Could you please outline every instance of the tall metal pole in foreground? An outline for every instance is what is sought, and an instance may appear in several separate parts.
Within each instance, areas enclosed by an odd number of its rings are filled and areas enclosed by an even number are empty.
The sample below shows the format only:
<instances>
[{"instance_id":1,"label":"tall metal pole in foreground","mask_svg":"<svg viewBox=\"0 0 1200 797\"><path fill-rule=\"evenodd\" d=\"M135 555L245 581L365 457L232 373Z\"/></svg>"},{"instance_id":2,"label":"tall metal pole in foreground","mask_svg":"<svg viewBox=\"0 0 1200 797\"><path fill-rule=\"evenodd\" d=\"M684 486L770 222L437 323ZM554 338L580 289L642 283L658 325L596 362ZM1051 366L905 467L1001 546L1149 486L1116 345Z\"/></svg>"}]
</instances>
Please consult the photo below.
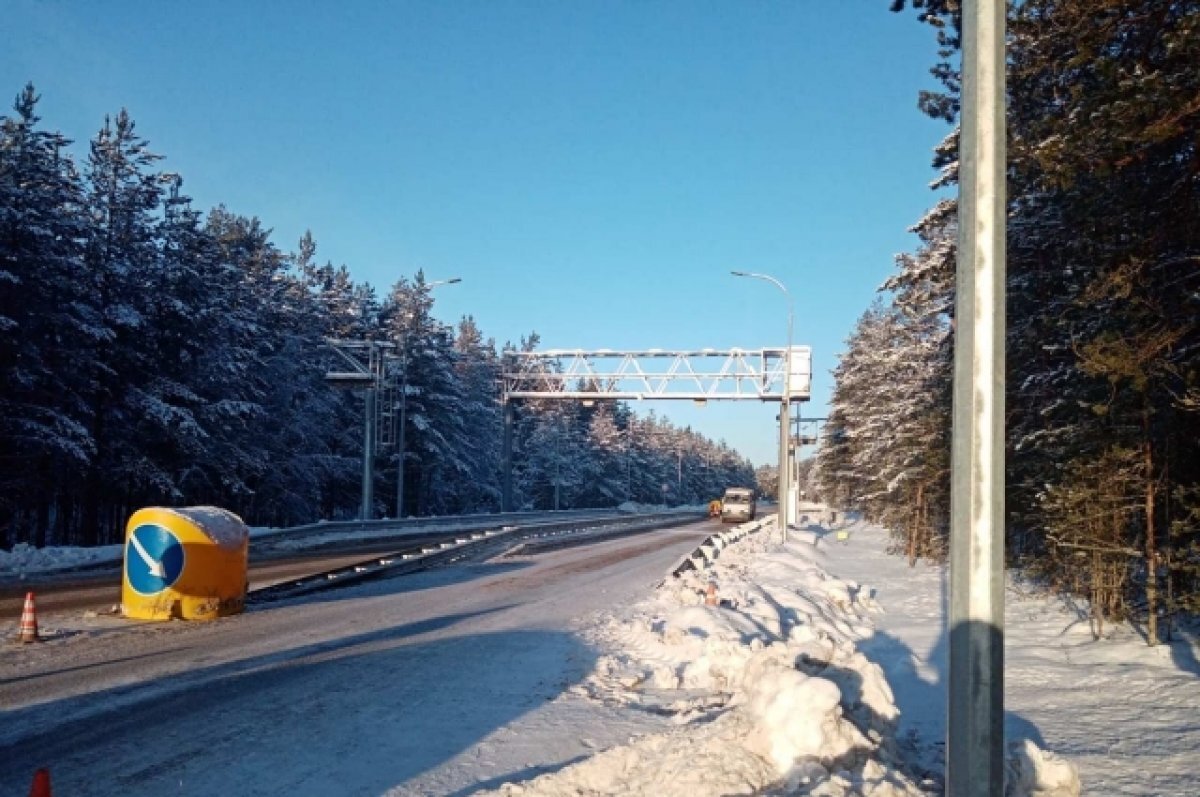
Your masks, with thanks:
<instances>
[{"instance_id":1,"label":"tall metal pole in foreground","mask_svg":"<svg viewBox=\"0 0 1200 797\"><path fill-rule=\"evenodd\" d=\"M402 342L402 384L400 394L400 417L397 442L398 453L397 458L398 467L396 505L396 518L404 518L403 503L405 484L405 464L407 409L408 379L408 360L407 331ZM424 283L427 290L440 285L453 284L461 282L461 278L456 277L448 279Z\"/></svg>"},{"instance_id":2,"label":"tall metal pole in foreground","mask_svg":"<svg viewBox=\"0 0 1200 797\"><path fill-rule=\"evenodd\" d=\"M1003 756L1004 466L1006 154L1005 137L1005 0L968 0L963 7L962 108L959 151L960 183L956 289L954 387L951 498L950 639L946 794L956 797L1000 797L1004 790Z\"/></svg>"},{"instance_id":3,"label":"tall metal pole in foreground","mask_svg":"<svg viewBox=\"0 0 1200 797\"><path fill-rule=\"evenodd\" d=\"M784 294L788 304L787 347L785 357L785 371L779 422L780 446L778 472L778 522L782 541L787 543L790 508L791 465L790 456L790 397L792 357L793 309L792 299L786 287L776 278L767 274L755 273L734 270L730 272L735 276L755 278L767 281L779 288Z\"/></svg>"}]
</instances>

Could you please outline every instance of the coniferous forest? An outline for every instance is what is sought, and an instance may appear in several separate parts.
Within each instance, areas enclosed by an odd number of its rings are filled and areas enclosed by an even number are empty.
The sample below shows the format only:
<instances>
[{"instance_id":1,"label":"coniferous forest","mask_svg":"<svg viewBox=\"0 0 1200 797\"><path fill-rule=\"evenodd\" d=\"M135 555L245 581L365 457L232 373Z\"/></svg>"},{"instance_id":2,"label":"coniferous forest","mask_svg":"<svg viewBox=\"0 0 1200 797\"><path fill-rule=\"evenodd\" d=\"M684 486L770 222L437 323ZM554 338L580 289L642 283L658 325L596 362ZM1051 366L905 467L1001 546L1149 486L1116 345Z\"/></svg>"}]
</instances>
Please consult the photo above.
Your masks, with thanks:
<instances>
[{"instance_id":1,"label":"coniferous forest","mask_svg":"<svg viewBox=\"0 0 1200 797\"><path fill-rule=\"evenodd\" d=\"M398 280L384 296L352 278L349 268L319 261L314 237L307 233L290 253L276 247L264 222L220 207L203 212L191 206L180 175L169 172L125 111L105 120L82 155L72 155L73 142L38 119L36 89L30 84L17 94L12 113L0 118L0 545L92 545L119 542L130 513L145 505L217 505L238 513L250 525L280 526L358 516L364 443L364 390L337 390L325 381L326 372L347 370L327 340L388 341L407 372L403 514L422 515L499 511L501 491L501 361L512 345L498 348L468 315L452 327L434 318L432 291L421 273ZM639 418L624 403L516 402L513 465L514 507L531 509L606 507L628 502L706 503L730 483L754 483L752 464L732 449L653 414ZM373 517L395 516L399 459L396 445L377 452ZM519 346L537 346L533 332Z\"/></svg>"},{"instance_id":2,"label":"coniferous forest","mask_svg":"<svg viewBox=\"0 0 1200 797\"><path fill-rule=\"evenodd\" d=\"M1195 0L1027 0L1010 6L1008 34L1008 186L1006 396L1006 539L1009 564L1080 600L1097 635L1107 622L1130 620L1145 628L1151 645L1170 634L1172 619L1200 610L1200 68L1200 3ZM892 530L897 550L910 558L944 560L948 547L956 202L942 198L913 228L920 242L916 251L900 255L876 302L861 316L835 373L836 385L812 479L827 501L854 507ZM951 128L934 153L935 188L956 185L960 30L960 0L894 0L893 11L910 10L935 30L941 59L931 69L943 89L920 95L920 110Z\"/></svg>"},{"instance_id":3,"label":"coniferous forest","mask_svg":"<svg viewBox=\"0 0 1200 797\"><path fill-rule=\"evenodd\" d=\"M404 504L406 514L445 514L499 509L501 430L499 375L505 350L537 347L537 335L499 347L467 316L452 328L433 317L434 296L421 273L400 280L382 297L343 267L320 261L311 234L281 252L263 221L221 207L198 211L124 111L105 121L82 154L37 116L37 92L27 86L0 127L0 544L103 544L117 541L130 511L148 504L225 506L255 525L284 525L356 515L360 494L363 393L330 388L323 375L337 364L327 338L387 340L404 353L409 388ZM1086 605L1096 634L1112 621L1138 621L1152 643L1169 634L1175 616L1200 612L1200 71L1200 0L1025 0L1010 7L1008 34L1008 188L1006 398L1006 535L1009 564ZM945 559L948 543L959 88L960 0L893 0L892 8L931 28L939 49L931 70L941 89L919 94L918 111L947 124L947 136L933 150L933 206L912 228L919 245L896 258L894 271L852 331L840 361L818 456L803 472L813 493L888 527L909 561ZM522 402L516 409L514 504L530 508L610 506L625 500L658 503L665 483L672 503L707 501L729 482L753 482L751 465L734 451L657 416L639 417L621 403ZM393 514L398 463L393 449L376 460L375 515Z\"/></svg>"}]
</instances>

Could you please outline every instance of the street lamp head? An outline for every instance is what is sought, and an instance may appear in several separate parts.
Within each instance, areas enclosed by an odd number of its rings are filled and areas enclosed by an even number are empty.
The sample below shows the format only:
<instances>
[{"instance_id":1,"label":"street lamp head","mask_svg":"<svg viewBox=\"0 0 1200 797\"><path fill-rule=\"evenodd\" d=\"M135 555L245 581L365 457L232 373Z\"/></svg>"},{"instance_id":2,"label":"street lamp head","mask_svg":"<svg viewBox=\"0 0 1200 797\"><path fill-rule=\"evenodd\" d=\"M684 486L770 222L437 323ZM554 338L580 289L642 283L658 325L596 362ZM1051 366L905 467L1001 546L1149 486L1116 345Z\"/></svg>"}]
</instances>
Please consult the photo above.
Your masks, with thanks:
<instances>
[{"instance_id":1,"label":"street lamp head","mask_svg":"<svg viewBox=\"0 0 1200 797\"><path fill-rule=\"evenodd\" d=\"M744 276L750 276L748 272L736 270L732 270L730 273L735 276L743 277Z\"/></svg>"}]
</instances>

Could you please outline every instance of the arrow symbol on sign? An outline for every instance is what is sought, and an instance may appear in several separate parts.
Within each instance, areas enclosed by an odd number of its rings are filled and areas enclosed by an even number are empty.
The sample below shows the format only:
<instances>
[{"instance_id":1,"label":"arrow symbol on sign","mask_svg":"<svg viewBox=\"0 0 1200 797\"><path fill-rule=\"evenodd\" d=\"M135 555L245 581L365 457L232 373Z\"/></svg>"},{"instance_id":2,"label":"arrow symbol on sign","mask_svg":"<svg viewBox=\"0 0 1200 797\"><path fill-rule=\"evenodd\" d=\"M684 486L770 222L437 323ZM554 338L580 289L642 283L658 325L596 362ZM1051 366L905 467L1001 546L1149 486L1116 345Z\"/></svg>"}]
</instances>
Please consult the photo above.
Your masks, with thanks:
<instances>
[{"instance_id":1,"label":"arrow symbol on sign","mask_svg":"<svg viewBox=\"0 0 1200 797\"><path fill-rule=\"evenodd\" d=\"M165 579L166 576L163 564L152 557L149 554L140 542L135 534L130 537L130 540L139 555L145 562L151 575L160 579Z\"/></svg>"}]
</instances>

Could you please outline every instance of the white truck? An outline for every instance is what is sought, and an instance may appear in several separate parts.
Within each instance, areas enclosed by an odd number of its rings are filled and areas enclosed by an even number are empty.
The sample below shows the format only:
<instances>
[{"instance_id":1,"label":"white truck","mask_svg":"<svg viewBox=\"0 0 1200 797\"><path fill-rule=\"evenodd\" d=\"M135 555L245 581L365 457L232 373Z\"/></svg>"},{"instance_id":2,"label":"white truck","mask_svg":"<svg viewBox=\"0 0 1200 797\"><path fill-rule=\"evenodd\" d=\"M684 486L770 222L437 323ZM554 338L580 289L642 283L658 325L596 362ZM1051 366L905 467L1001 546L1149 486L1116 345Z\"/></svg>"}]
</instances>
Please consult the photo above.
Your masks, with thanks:
<instances>
[{"instance_id":1,"label":"white truck","mask_svg":"<svg viewBox=\"0 0 1200 797\"><path fill-rule=\"evenodd\" d=\"M740 487L727 487L722 498L721 516L722 522L742 522L753 520L756 515L756 503L755 492L752 488Z\"/></svg>"}]
</instances>

